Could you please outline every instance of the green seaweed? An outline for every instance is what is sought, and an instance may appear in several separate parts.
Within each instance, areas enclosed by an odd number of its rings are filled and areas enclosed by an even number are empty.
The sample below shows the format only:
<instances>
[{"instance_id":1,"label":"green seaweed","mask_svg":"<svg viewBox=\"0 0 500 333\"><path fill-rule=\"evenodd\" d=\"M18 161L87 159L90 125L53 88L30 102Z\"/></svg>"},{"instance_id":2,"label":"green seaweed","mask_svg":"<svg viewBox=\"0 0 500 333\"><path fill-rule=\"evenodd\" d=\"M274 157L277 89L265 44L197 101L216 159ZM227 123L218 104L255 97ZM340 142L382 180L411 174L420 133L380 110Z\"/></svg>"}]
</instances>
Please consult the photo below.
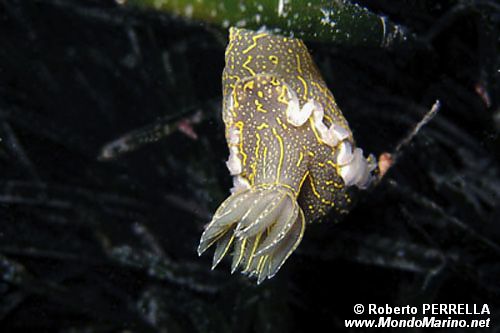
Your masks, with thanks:
<instances>
[{"instance_id":1,"label":"green seaweed","mask_svg":"<svg viewBox=\"0 0 500 333\"><path fill-rule=\"evenodd\" d=\"M263 27L272 32L297 37L306 40L313 41L332 42L343 45L356 46L389 47L397 43L404 42L413 37L405 28L395 24L383 16L378 15L359 5L345 0L332 1L322 0L297 1L283 0L252 0L248 1L218 0L128 0L122 2L126 5L148 8L152 8L190 19L206 22L226 28L233 26L251 29L259 29Z\"/></svg>"}]
</instances>

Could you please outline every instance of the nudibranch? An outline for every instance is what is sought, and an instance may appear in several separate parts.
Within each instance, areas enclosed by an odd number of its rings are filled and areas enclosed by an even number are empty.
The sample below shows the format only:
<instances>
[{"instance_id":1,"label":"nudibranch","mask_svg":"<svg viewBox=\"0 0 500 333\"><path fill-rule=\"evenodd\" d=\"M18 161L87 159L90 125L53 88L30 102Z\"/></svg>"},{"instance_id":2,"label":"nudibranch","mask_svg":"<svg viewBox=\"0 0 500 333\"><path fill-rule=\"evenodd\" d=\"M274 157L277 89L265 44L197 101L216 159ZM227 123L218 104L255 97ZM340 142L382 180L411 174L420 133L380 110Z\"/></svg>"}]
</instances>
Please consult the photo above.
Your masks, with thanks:
<instances>
[{"instance_id":1,"label":"nudibranch","mask_svg":"<svg viewBox=\"0 0 500 333\"><path fill-rule=\"evenodd\" d=\"M234 183L231 194L220 206L203 232L198 249L200 255L211 246L217 244L213 260L213 268L232 250L232 272L241 269L243 273L257 278L258 283L274 276L301 241L307 223L325 215L332 209L341 215L350 209L352 188L366 189L374 180L375 160L372 156L365 158L361 149L356 147L352 133L332 94L327 87L303 42L297 39L231 27L229 43L225 53L226 64L223 73L223 119L226 129L225 134L230 154L226 163Z\"/></svg>"}]
</instances>

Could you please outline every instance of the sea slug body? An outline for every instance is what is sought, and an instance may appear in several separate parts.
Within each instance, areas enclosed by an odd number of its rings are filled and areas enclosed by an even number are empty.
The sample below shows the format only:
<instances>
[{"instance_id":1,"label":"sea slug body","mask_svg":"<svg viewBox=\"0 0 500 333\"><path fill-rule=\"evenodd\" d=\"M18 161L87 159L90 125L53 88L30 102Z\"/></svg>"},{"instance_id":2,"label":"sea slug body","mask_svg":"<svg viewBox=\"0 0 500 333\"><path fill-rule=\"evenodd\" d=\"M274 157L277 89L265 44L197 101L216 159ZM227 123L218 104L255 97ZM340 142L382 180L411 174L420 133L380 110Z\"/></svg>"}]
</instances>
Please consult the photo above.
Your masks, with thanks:
<instances>
[{"instance_id":1,"label":"sea slug body","mask_svg":"<svg viewBox=\"0 0 500 333\"><path fill-rule=\"evenodd\" d=\"M244 273L257 278L257 282L273 277L300 242L304 233L306 222L311 222L333 210L340 214L346 213L351 207L350 188L355 187L365 190L374 180L375 158L365 158L361 149L356 147L348 124L312 60L304 43L297 39L242 29L230 28L230 39L225 53L226 64L223 74L223 118L226 129L226 137L230 154L226 165L235 182L231 194L220 206L203 232L198 249L200 255L212 245L216 245L213 263L214 268L232 249L232 272L240 269Z\"/></svg>"}]
</instances>

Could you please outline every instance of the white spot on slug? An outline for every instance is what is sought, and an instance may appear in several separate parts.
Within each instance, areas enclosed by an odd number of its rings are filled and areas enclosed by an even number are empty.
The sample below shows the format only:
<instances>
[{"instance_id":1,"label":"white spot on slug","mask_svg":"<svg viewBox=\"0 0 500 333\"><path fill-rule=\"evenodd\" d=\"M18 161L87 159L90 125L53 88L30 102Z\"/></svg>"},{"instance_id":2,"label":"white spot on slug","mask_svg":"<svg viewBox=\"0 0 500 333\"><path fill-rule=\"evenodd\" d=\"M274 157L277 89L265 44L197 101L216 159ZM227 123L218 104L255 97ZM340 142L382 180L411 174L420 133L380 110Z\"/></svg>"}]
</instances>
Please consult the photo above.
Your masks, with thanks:
<instances>
[{"instance_id":1,"label":"white spot on slug","mask_svg":"<svg viewBox=\"0 0 500 333\"><path fill-rule=\"evenodd\" d=\"M235 193L246 189L249 189L251 186L247 179L239 175L234 177L233 178L233 187L230 189L231 193Z\"/></svg>"},{"instance_id":2,"label":"white spot on slug","mask_svg":"<svg viewBox=\"0 0 500 333\"><path fill-rule=\"evenodd\" d=\"M302 126L309 118L313 112L316 106L314 101L310 100L300 108L299 101L297 96L295 92L289 89L289 98L290 98L286 112L287 121L291 124L296 127Z\"/></svg>"},{"instance_id":3,"label":"white spot on slug","mask_svg":"<svg viewBox=\"0 0 500 333\"><path fill-rule=\"evenodd\" d=\"M324 113L323 106L317 101L310 99L300 108L297 96L292 90L289 94L290 100L286 111L287 121L294 126L297 127L302 126L312 115L315 129L318 133L322 142L332 147L336 146L339 141L349 137L350 133L339 125L332 125L329 129L324 123Z\"/></svg>"},{"instance_id":4,"label":"white spot on slug","mask_svg":"<svg viewBox=\"0 0 500 333\"><path fill-rule=\"evenodd\" d=\"M227 103L228 104L224 107L223 118L224 123L228 126L228 124L232 124L234 120L233 118L233 114L232 114L234 106L234 102L232 94L232 92L229 96Z\"/></svg>"},{"instance_id":5,"label":"white spot on slug","mask_svg":"<svg viewBox=\"0 0 500 333\"><path fill-rule=\"evenodd\" d=\"M338 141L342 141L346 139L350 136L350 132L348 130L341 126L333 123L329 130L332 134Z\"/></svg>"},{"instance_id":6,"label":"white spot on slug","mask_svg":"<svg viewBox=\"0 0 500 333\"><path fill-rule=\"evenodd\" d=\"M356 147L352 155L352 159L349 163L345 165L340 167L340 174L343 179L346 186L350 186L354 185L361 189L366 189L370 184L374 178L371 173L374 168L373 162L369 164L366 158L364 158L362 149Z\"/></svg>"},{"instance_id":7,"label":"white spot on slug","mask_svg":"<svg viewBox=\"0 0 500 333\"><path fill-rule=\"evenodd\" d=\"M347 165L347 164L351 163L353 159L352 148L351 144L346 141L342 141L339 147L336 163L341 166Z\"/></svg>"},{"instance_id":8,"label":"white spot on slug","mask_svg":"<svg viewBox=\"0 0 500 333\"><path fill-rule=\"evenodd\" d=\"M319 107L315 108L312 115L313 119L314 125L322 141L327 144L331 146L332 144L332 140L333 139L328 136L328 129L326 125L325 125L323 121L324 117L324 112L323 107L318 102Z\"/></svg>"},{"instance_id":9,"label":"white spot on slug","mask_svg":"<svg viewBox=\"0 0 500 333\"><path fill-rule=\"evenodd\" d=\"M236 145L239 144L240 134L241 134L238 128L234 126L229 127L228 136L227 140L228 144Z\"/></svg>"},{"instance_id":10,"label":"white spot on slug","mask_svg":"<svg viewBox=\"0 0 500 333\"><path fill-rule=\"evenodd\" d=\"M335 147L339 140L336 134L336 127L334 127L338 125L332 125L329 129L323 121L324 119L324 112L323 108L321 104L315 101L315 108L313 114L314 125L319 135L321 140L326 144L331 147Z\"/></svg>"},{"instance_id":11,"label":"white spot on slug","mask_svg":"<svg viewBox=\"0 0 500 333\"><path fill-rule=\"evenodd\" d=\"M237 175L241 173L242 171L242 163L238 156L238 148L234 146L230 147L230 154L227 162L226 163L228 169L231 175Z\"/></svg>"}]
</instances>

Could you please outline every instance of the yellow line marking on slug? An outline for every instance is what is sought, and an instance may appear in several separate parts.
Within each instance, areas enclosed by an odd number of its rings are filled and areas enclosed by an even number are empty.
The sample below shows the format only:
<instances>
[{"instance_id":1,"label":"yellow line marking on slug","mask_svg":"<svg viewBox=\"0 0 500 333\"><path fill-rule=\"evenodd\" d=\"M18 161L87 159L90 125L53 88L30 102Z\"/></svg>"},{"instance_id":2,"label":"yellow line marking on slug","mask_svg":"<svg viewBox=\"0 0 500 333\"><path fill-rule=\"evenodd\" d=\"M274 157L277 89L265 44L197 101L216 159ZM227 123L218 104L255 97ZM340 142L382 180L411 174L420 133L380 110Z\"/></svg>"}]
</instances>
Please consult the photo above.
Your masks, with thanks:
<instances>
[{"instance_id":1,"label":"yellow line marking on slug","mask_svg":"<svg viewBox=\"0 0 500 333\"><path fill-rule=\"evenodd\" d=\"M244 125L242 121L239 121L235 123L235 125L239 131L239 141L238 145L239 149L239 152L242 156L242 166L244 166L246 165L247 155L244 151L243 146L243 127Z\"/></svg>"},{"instance_id":2,"label":"yellow line marking on slug","mask_svg":"<svg viewBox=\"0 0 500 333\"><path fill-rule=\"evenodd\" d=\"M254 82L255 81L251 80L247 82L243 85L243 90L245 93L248 89L252 90L254 86Z\"/></svg>"},{"instance_id":3,"label":"yellow line marking on slug","mask_svg":"<svg viewBox=\"0 0 500 333\"><path fill-rule=\"evenodd\" d=\"M266 178L267 158L267 148L268 150L267 146L264 146L263 157L263 176L264 180Z\"/></svg>"},{"instance_id":4,"label":"yellow line marking on slug","mask_svg":"<svg viewBox=\"0 0 500 333\"><path fill-rule=\"evenodd\" d=\"M256 129L261 130L269 127L270 126L266 123L262 123L256 127L258 128Z\"/></svg>"},{"instance_id":5,"label":"yellow line marking on slug","mask_svg":"<svg viewBox=\"0 0 500 333\"><path fill-rule=\"evenodd\" d=\"M254 102L257 108L256 107L256 111L263 113L267 113L268 111L262 108L263 104L261 103L256 99L255 98Z\"/></svg>"},{"instance_id":6,"label":"yellow line marking on slug","mask_svg":"<svg viewBox=\"0 0 500 333\"><path fill-rule=\"evenodd\" d=\"M253 43L246 49L242 51L242 54L246 54L247 53L258 45L257 39L261 38L269 34L265 33L260 33L262 34L258 34L252 37Z\"/></svg>"},{"instance_id":7,"label":"yellow line marking on slug","mask_svg":"<svg viewBox=\"0 0 500 333\"><path fill-rule=\"evenodd\" d=\"M326 86L322 85L315 80L311 80L310 83L318 88L322 94L330 103L326 103L327 105L331 105L333 107L326 108L325 111L325 116L327 116L327 111L332 113L335 115L339 115L338 108L335 100L332 94L331 94ZM331 110L329 109L333 109L333 111Z\"/></svg>"},{"instance_id":8,"label":"yellow line marking on slug","mask_svg":"<svg viewBox=\"0 0 500 333\"><path fill-rule=\"evenodd\" d=\"M299 154L299 158L297 162L296 166L299 167L303 159L304 155L302 151L300 151Z\"/></svg>"},{"instance_id":9,"label":"yellow line marking on slug","mask_svg":"<svg viewBox=\"0 0 500 333\"><path fill-rule=\"evenodd\" d=\"M235 44L233 41L231 41L228 46L225 52L225 57L229 56L228 55L232 50Z\"/></svg>"},{"instance_id":10,"label":"yellow line marking on slug","mask_svg":"<svg viewBox=\"0 0 500 333\"><path fill-rule=\"evenodd\" d=\"M259 160L259 154L260 144L261 138L259 133L257 131L255 134L257 140L256 141L256 145L254 155L254 162L253 162L251 167L252 171L252 173L249 177L250 181L250 184L253 185L254 183L255 177L257 173L257 164Z\"/></svg>"},{"instance_id":11,"label":"yellow line marking on slug","mask_svg":"<svg viewBox=\"0 0 500 333\"><path fill-rule=\"evenodd\" d=\"M245 62L242 66L242 68L244 68L253 76L257 74L249 67L248 68L248 64L252 61L252 56L248 56L247 60Z\"/></svg>"},{"instance_id":12,"label":"yellow line marking on slug","mask_svg":"<svg viewBox=\"0 0 500 333\"><path fill-rule=\"evenodd\" d=\"M254 258L254 255L260 241L260 239L262 235L262 233L258 233L256 237L251 251L249 257L247 264L247 265L243 271L248 271Z\"/></svg>"},{"instance_id":13,"label":"yellow line marking on slug","mask_svg":"<svg viewBox=\"0 0 500 333\"><path fill-rule=\"evenodd\" d=\"M277 139L279 143L280 149L280 155L279 162L277 170L276 183L279 183L280 179L281 169L283 164L284 154L284 149L283 140L279 134L277 132L275 128L272 128L272 131L274 135Z\"/></svg>"},{"instance_id":14,"label":"yellow line marking on slug","mask_svg":"<svg viewBox=\"0 0 500 333\"><path fill-rule=\"evenodd\" d=\"M309 174L309 171L306 171L304 174L304 175L299 184L298 191L297 193L300 193L302 186Z\"/></svg>"},{"instance_id":15,"label":"yellow line marking on slug","mask_svg":"<svg viewBox=\"0 0 500 333\"><path fill-rule=\"evenodd\" d=\"M244 255L246 243L247 242L247 238L244 238L241 243L240 252L238 255L237 261L237 265L235 266L239 266L239 265Z\"/></svg>"},{"instance_id":16,"label":"yellow line marking on slug","mask_svg":"<svg viewBox=\"0 0 500 333\"><path fill-rule=\"evenodd\" d=\"M282 126L284 130L287 130L287 126L283 123L279 117L276 117L276 122L277 120L278 124Z\"/></svg>"},{"instance_id":17,"label":"yellow line marking on slug","mask_svg":"<svg viewBox=\"0 0 500 333\"><path fill-rule=\"evenodd\" d=\"M320 144L324 144L324 143L319 135L317 131L313 120L311 116L309 119L310 126L317 140Z\"/></svg>"},{"instance_id":18,"label":"yellow line marking on slug","mask_svg":"<svg viewBox=\"0 0 500 333\"><path fill-rule=\"evenodd\" d=\"M327 163L334 168L335 168L335 169L338 175L339 174L340 176L340 169L339 165L338 165L334 163L332 162L334 161L328 160Z\"/></svg>"},{"instance_id":19,"label":"yellow line marking on slug","mask_svg":"<svg viewBox=\"0 0 500 333\"><path fill-rule=\"evenodd\" d=\"M334 203L330 201L325 199L320 195L315 186L314 181L310 173L308 176L310 182L311 188L314 194L322 203L332 206L334 206Z\"/></svg>"},{"instance_id":20,"label":"yellow line marking on slug","mask_svg":"<svg viewBox=\"0 0 500 333\"><path fill-rule=\"evenodd\" d=\"M299 53L296 53L297 69L300 74L302 74L301 64L300 60L300 56Z\"/></svg>"},{"instance_id":21,"label":"yellow line marking on slug","mask_svg":"<svg viewBox=\"0 0 500 333\"><path fill-rule=\"evenodd\" d=\"M261 257L260 258L256 269L259 275L260 275L261 272L263 268L262 266L264 265L267 260L268 256L266 255Z\"/></svg>"},{"instance_id":22,"label":"yellow line marking on slug","mask_svg":"<svg viewBox=\"0 0 500 333\"><path fill-rule=\"evenodd\" d=\"M232 98L231 96L233 102L230 111L233 115L234 119L235 118L238 116L235 110L237 108L240 106L239 102L238 102L236 89L233 89L231 93Z\"/></svg>"},{"instance_id":23,"label":"yellow line marking on slug","mask_svg":"<svg viewBox=\"0 0 500 333\"><path fill-rule=\"evenodd\" d=\"M297 77L302 83L304 87L304 89L303 96L304 100L307 100L308 91L308 87L307 83L303 77L299 75L297 75Z\"/></svg>"},{"instance_id":24,"label":"yellow line marking on slug","mask_svg":"<svg viewBox=\"0 0 500 333\"><path fill-rule=\"evenodd\" d=\"M333 119L325 113L324 115L324 119L326 119L330 124L329 123L330 127L332 123L333 125Z\"/></svg>"},{"instance_id":25,"label":"yellow line marking on slug","mask_svg":"<svg viewBox=\"0 0 500 333\"><path fill-rule=\"evenodd\" d=\"M284 187L290 190L294 195L295 196L297 197L298 196L298 192L291 186L285 183L280 183L279 185Z\"/></svg>"},{"instance_id":26,"label":"yellow line marking on slug","mask_svg":"<svg viewBox=\"0 0 500 333\"><path fill-rule=\"evenodd\" d=\"M280 90L282 90L280 94L277 99L280 102L286 104L284 105L288 105L289 101L288 100L288 93L287 95L288 87L286 85L282 85L281 87L282 89Z\"/></svg>"},{"instance_id":27,"label":"yellow line marking on slug","mask_svg":"<svg viewBox=\"0 0 500 333\"><path fill-rule=\"evenodd\" d=\"M226 255L230 248L234 240L235 236L235 235L234 233L231 237L231 238L225 248L222 255L221 255L220 259L221 259L226 256Z\"/></svg>"},{"instance_id":28,"label":"yellow line marking on slug","mask_svg":"<svg viewBox=\"0 0 500 333\"><path fill-rule=\"evenodd\" d=\"M234 79L235 81L239 81L240 79L240 77L236 75L233 75L227 74L227 79L233 80Z\"/></svg>"}]
</instances>

